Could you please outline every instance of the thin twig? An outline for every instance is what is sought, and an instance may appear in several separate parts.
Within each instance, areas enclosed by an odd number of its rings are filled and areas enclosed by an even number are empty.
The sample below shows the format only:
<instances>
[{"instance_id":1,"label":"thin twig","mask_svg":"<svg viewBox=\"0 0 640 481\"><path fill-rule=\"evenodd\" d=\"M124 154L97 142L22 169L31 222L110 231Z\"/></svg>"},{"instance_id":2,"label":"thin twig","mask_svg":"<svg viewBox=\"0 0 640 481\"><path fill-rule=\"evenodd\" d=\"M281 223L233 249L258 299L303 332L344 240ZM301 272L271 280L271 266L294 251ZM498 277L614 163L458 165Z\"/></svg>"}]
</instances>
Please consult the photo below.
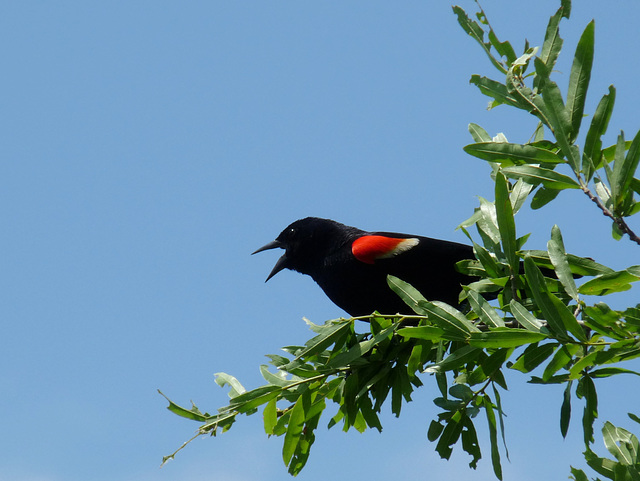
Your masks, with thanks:
<instances>
[{"instance_id":1,"label":"thin twig","mask_svg":"<svg viewBox=\"0 0 640 481\"><path fill-rule=\"evenodd\" d=\"M582 182L580 182L580 186L582 190L598 207L602 211L603 215L610 218L618 227L620 231L628 235L630 239L640 245L640 237L634 233L626 223L621 217L617 217L608 209L604 206L599 198L593 194L589 188Z\"/></svg>"}]
</instances>

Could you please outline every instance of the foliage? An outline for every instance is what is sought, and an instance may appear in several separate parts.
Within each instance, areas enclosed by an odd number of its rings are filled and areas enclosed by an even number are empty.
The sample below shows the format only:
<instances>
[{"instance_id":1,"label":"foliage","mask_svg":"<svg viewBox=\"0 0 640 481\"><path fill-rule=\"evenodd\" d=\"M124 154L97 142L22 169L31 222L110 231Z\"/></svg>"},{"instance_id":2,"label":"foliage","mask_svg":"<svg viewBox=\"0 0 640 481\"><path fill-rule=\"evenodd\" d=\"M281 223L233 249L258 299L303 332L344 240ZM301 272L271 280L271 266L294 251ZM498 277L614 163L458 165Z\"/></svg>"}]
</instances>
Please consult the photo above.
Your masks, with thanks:
<instances>
[{"instance_id":1,"label":"foliage","mask_svg":"<svg viewBox=\"0 0 640 481\"><path fill-rule=\"evenodd\" d=\"M474 468L482 455L475 425L484 416L489 428L490 455L496 478L502 479L501 456L504 424L500 393L506 389L505 368L527 374L536 370L529 383L565 385L561 409L561 435L566 436L571 416L573 394L584 401L582 422L587 464L608 479L640 479L637 437L606 422L603 431L605 444L617 461L597 457L590 448L594 440L594 423L598 415L597 379L622 374L639 374L619 365L640 356L640 305L616 311L603 302L586 303L584 295L601 297L629 289L640 277L640 265L616 271L591 259L567 254L559 226L554 226L545 251L525 249L528 235L518 236L514 217L529 199L533 210L553 201L561 190L581 190L612 223L614 238L626 237L640 244L626 220L640 211L640 180L634 176L640 159L640 132L630 143L621 132L615 145L603 148L602 143L615 102L615 88L611 86L594 112L581 149L576 143L580 133L593 60L594 22L588 24L577 45L565 100L551 75L563 43L558 31L561 18L569 18L570 2L566 0L550 19L541 48L526 46L519 58L509 42L500 42L481 8L473 21L459 6L453 8L463 29L481 45L504 82L473 74L470 81L491 98L490 108L502 105L523 110L536 117L539 123L531 141L525 144L511 143L502 135L492 138L478 124L468 127L475 143L465 146L466 153L489 162L495 184L495 201L482 199L472 217L460 225L473 244L476 259L459 263L459 269L479 279L462 290L462 311L440 302L430 302L404 281L390 276L388 285L416 312L414 316L379 315L327 321L324 325L308 324L315 335L303 345L283 348L285 355L269 355L270 365L260 366L266 385L247 391L235 377L219 372L216 383L230 388L230 403L213 414L203 413L194 405L187 409L169 401L170 411L200 423L196 436L228 431L240 414L263 413L265 434L283 437L283 461L292 475L297 475L307 462L321 416L330 404L338 407L328 426L341 425L346 430L383 429L378 415L388 399L396 417L428 374L435 379L441 395L433 401L440 410L427 431L441 457L448 459L457 443L471 456L470 466ZM576 481L587 480L584 472L571 468ZM478 238L477 243L468 231L474 225Z\"/></svg>"}]
</instances>

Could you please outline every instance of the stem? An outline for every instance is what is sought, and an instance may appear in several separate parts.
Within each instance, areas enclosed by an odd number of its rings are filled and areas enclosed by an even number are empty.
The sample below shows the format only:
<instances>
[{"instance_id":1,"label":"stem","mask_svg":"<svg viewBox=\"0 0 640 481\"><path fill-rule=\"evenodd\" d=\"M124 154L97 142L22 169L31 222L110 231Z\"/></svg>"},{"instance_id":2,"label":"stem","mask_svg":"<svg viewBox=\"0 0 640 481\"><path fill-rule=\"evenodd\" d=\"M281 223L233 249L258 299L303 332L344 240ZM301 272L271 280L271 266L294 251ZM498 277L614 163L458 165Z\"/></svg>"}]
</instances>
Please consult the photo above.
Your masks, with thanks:
<instances>
[{"instance_id":1,"label":"stem","mask_svg":"<svg viewBox=\"0 0 640 481\"><path fill-rule=\"evenodd\" d=\"M630 239L640 245L640 237L633 232L626 223L621 217L617 217L608 209L604 206L599 198L592 193L586 184L582 180L578 175L578 179L580 182L580 186L582 190L598 207L602 211L603 215L610 218L618 227L622 232L628 235Z\"/></svg>"}]
</instances>

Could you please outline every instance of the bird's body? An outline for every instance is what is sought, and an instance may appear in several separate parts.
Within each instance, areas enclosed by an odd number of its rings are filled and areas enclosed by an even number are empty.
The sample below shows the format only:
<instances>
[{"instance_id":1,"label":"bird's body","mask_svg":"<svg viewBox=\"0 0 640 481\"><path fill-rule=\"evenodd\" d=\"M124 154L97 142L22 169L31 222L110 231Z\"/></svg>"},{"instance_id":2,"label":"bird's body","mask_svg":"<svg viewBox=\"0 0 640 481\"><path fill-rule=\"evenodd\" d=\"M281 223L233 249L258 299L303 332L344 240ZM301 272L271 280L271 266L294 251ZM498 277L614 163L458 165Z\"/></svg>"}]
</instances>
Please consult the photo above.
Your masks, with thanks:
<instances>
[{"instance_id":1,"label":"bird's body","mask_svg":"<svg viewBox=\"0 0 640 481\"><path fill-rule=\"evenodd\" d=\"M437 300L456 305L462 284L467 284L473 279L457 271L455 265L458 261L474 258L472 246L420 236L386 232L368 232L327 219L309 217L292 223L273 241L255 252L276 248L285 248L285 254L279 259L267 280L281 270L287 268L311 276L333 302L352 316L368 315L376 311L385 314L412 314L411 310L390 288L387 282L387 275L391 274L407 282L417 289L429 300Z\"/></svg>"}]
</instances>

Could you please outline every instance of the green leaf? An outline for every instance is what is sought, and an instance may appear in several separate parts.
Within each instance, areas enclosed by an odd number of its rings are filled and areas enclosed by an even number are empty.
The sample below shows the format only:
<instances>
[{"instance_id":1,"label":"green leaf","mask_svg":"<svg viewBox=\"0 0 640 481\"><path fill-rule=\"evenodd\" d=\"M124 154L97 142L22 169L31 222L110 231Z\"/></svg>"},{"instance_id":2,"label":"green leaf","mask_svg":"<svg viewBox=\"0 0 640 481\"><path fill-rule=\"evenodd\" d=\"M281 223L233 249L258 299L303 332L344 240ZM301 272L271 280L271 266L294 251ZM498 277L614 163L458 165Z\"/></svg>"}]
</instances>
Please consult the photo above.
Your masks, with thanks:
<instances>
[{"instance_id":1,"label":"green leaf","mask_svg":"<svg viewBox=\"0 0 640 481\"><path fill-rule=\"evenodd\" d=\"M283 391L282 387L274 385L265 385L242 394L232 399L230 406L235 409L240 413L245 413L250 411L278 396Z\"/></svg>"},{"instance_id":2,"label":"green leaf","mask_svg":"<svg viewBox=\"0 0 640 481\"><path fill-rule=\"evenodd\" d=\"M502 275L501 268L495 258L490 254L488 250L474 242L473 247L475 257L479 260L489 276L493 278L501 277Z\"/></svg>"},{"instance_id":3,"label":"green leaf","mask_svg":"<svg viewBox=\"0 0 640 481\"><path fill-rule=\"evenodd\" d=\"M407 363L407 372L412 379L414 377L416 372L421 370L424 363L423 352L429 349L433 345L430 343L426 343L416 342L411 351L411 354Z\"/></svg>"},{"instance_id":4,"label":"green leaf","mask_svg":"<svg viewBox=\"0 0 640 481\"><path fill-rule=\"evenodd\" d=\"M624 429L616 427L608 421L604 423L602 430L604 442L607 449L620 463L626 466L631 466L637 463L635 457L625 445L630 442L633 435Z\"/></svg>"},{"instance_id":5,"label":"green leaf","mask_svg":"<svg viewBox=\"0 0 640 481\"><path fill-rule=\"evenodd\" d=\"M545 205L552 201L557 197L561 190L555 189L549 189L542 186L536 191L533 197L530 205L533 210L539 209Z\"/></svg>"},{"instance_id":6,"label":"green leaf","mask_svg":"<svg viewBox=\"0 0 640 481\"><path fill-rule=\"evenodd\" d=\"M598 457L588 447L584 454L588 465L595 471L600 474L612 480L616 479L614 472L618 466L618 463L612 460ZM620 479L624 479L622 476Z\"/></svg>"},{"instance_id":7,"label":"green leaf","mask_svg":"<svg viewBox=\"0 0 640 481\"><path fill-rule=\"evenodd\" d=\"M512 273L517 273L519 269L519 259L516 253L517 248L516 235L516 227L506 179L502 174L498 172L495 177L495 195L496 199L495 204L497 221L504 253L507 258Z\"/></svg>"},{"instance_id":8,"label":"green leaf","mask_svg":"<svg viewBox=\"0 0 640 481\"><path fill-rule=\"evenodd\" d=\"M448 421L441 434L435 449L443 459L449 459L452 452L451 446L457 442L461 434L463 425L461 421L462 414L457 411Z\"/></svg>"},{"instance_id":9,"label":"green leaf","mask_svg":"<svg viewBox=\"0 0 640 481\"><path fill-rule=\"evenodd\" d=\"M524 204L528 196L533 189L533 185L529 184L522 179L518 179L512 189L509 197L512 205L513 213L516 214Z\"/></svg>"},{"instance_id":10,"label":"green leaf","mask_svg":"<svg viewBox=\"0 0 640 481\"><path fill-rule=\"evenodd\" d=\"M558 190L569 189L579 189L580 185L570 177L552 170L533 165L523 165L519 166L501 168L502 173L508 177L513 178L522 179L527 182L534 185L543 184L545 188Z\"/></svg>"},{"instance_id":11,"label":"green leaf","mask_svg":"<svg viewBox=\"0 0 640 481\"><path fill-rule=\"evenodd\" d=\"M497 372L501 369L506 361L513 352L514 348L498 348L489 356L480 362L472 372L466 376L466 381L470 386L478 384L485 381L490 377L495 377Z\"/></svg>"},{"instance_id":12,"label":"green leaf","mask_svg":"<svg viewBox=\"0 0 640 481\"><path fill-rule=\"evenodd\" d=\"M274 428L277 422L277 399L273 398L272 400L268 402L263 411L263 422L266 435L274 435Z\"/></svg>"},{"instance_id":13,"label":"green leaf","mask_svg":"<svg viewBox=\"0 0 640 481\"><path fill-rule=\"evenodd\" d=\"M606 274L602 274L586 282L579 287L578 290L581 294L601 296L617 292L622 292L630 289L631 287L630 283L640 280L640 277L630 272L628 268L627 270L612 272Z\"/></svg>"},{"instance_id":14,"label":"green leaf","mask_svg":"<svg viewBox=\"0 0 640 481\"><path fill-rule=\"evenodd\" d=\"M505 85L489 78L477 75L471 75L470 83L477 86L481 93L494 99L494 103L489 106L489 109L501 104L505 104L513 106L517 108L522 108L518 102L510 93Z\"/></svg>"},{"instance_id":15,"label":"green leaf","mask_svg":"<svg viewBox=\"0 0 640 481\"><path fill-rule=\"evenodd\" d=\"M392 325L382 331L370 339L361 342L353 346L346 351L340 352L327 363L327 367L334 369L348 366L351 363L357 359L361 358L377 345L390 337L397 325Z\"/></svg>"},{"instance_id":16,"label":"green leaf","mask_svg":"<svg viewBox=\"0 0 640 481\"><path fill-rule=\"evenodd\" d=\"M497 433L496 418L493 409L493 404L489 396L485 394L482 398L483 407L485 408L490 437L491 453L492 464L495 476L500 480L502 480L502 472L499 449L497 437Z\"/></svg>"},{"instance_id":17,"label":"green leaf","mask_svg":"<svg viewBox=\"0 0 640 481\"><path fill-rule=\"evenodd\" d=\"M242 385L235 377L223 372L215 373L215 382L221 387L228 385L230 389L228 396L232 399L246 392L246 389Z\"/></svg>"},{"instance_id":18,"label":"green leaf","mask_svg":"<svg viewBox=\"0 0 640 481\"><path fill-rule=\"evenodd\" d=\"M492 63L497 69L506 74L507 70L501 62L492 55L491 48L491 43L484 40L484 30L474 21L469 18L461 7L457 6L453 6L453 12L456 14L458 22L464 31L475 40L483 49Z\"/></svg>"},{"instance_id":19,"label":"green leaf","mask_svg":"<svg viewBox=\"0 0 640 481\"><path fill-rule=\"evenodd\" d=\"M553 265L556 273L565 290L574 300L578 301L578 291L567 258L561 233L558 226L554 224L551 234L551 239L548 243L549 258Z\"/></svg>"},{"instance_id":20,"label":"green leaf","mask_svg":"<svg viewBox=\"0 0 640 481\"><path fill-rule=\"evenodd\" d=\"M418 290L414 288L409 284L402 280L392 275L387 275L387 282L391 289L418 315L428 315L423 305L427 301Z\"/></svg>"},{"instance_id":21,"label":"green leaf","mask_svg":"<svg viewBox=\"0 0 640 481\"><path fill-rule=\"evenodd\" d=\"M562 346L558 349L550 362L545 368L542 377L542 381L548 381L561 369L566 367L578 350L580 346L569 344L567 344Z\"/></svg>"},{"instance_id":22,"label":"green leaf","mask_svg":"<svg viewBox=\"0 0 640 481\"><path fill-rule=\"evenodd\" d=\"M469 123L468 129L471 135L476 142L491 142L491 136L480 126L474 123Z\"/></svg>"},{"instance_id":23,"label":"green leaf","mask_svg":"<svg viewBox=\"0 0 640 481\"><path fill-rule=\"evenodd\" d=\"M420 326L416 327L409 327L403 328L398 331L398 334L406 338L423 339L423 340L436 341L442 339L443 333L444 335L444 330L434 326Z\"/></svg>"},{"instance_id":24,"label":"green leaf","mask_svg":"<svg viewBox=\"0 0 640 481\"><path fill-rule=\"evenodd\" d=\"M572 467L571 468L571 472L575 481L589 481L589 479L586 474L582 470Z\"/></svg>"},{"instance_id":25,"label":"green leaf","mask_svg":"<svg viewBox=\"0 0 640 481\"><path fill-rule=\"evenodd\" d=\"M598 415L597 408L598 401L596 389L592 379L588 376L584 376L579 380L578 391L579 395L585 399L585 406L582 420L585 446L593 442L593 425Z\"/></svg>"},{"instance_id":26,"label":"green leaf","mask_svg":"<svg viewBox=\"0 0 640 481\"><path fill-rule=\"evenodd\" d=\"M561 93L557 85L548 78L550 70L538 57L534 61L536 68L536 72L541 80L542 97L546 108L546 114L551 128L556 138L561 151L574 171L579 171L579 158L577 150L573 148L571 137L572 129L570 114L564 104Z\"/></svg>"},{"instance_id":27,"label":"green leaf","mask_svg":"<svg viewBox=\"0 0 640 481\"><path fill-rule=\"evenodd\" d=\"M438 422L433 420L432 420L429 427L427 434L427 436L428 440L432 442L436 440L441 435L444 428L444 426Z\"/></svg>"},{"instance_id":28,"label":"green leaf","mask_svg":"<svg viewBox=\"0 0 640 481\"><path fill-rule=\"evenodd\" d=\"M546 30L545 37L540 56L541 60L552 70L563 45L563 40L560 36L559 31L559 23L563 15L564 9L561 7L550 19Z\"/></svg>"},{"instance_id":29,"label":"green leaf","mask_svg":"<svg viewBox=\"0 0 640 481\"><path fill-rule=\"evenodd\" d=\"M267 365L261 365L260 370L263 377L268 383L283 387L291 384L296 381L287 379L286 378L286 371L278 370L275 374L270 372Z\"/></svg>"},{"instance_id":30,"label":"green leaf","mask_svg":"<svg viewBox=\"0 0 640 481\"><path fill-rule=\"evenodd\" d=\"M526 373L533 371L536 368L550 356L551 356L559 344L557 343L547 343L541 345L533 344L527 347L524 352L520 355L515 363L510 368L521 372Z\"/></svg>"},{"instance_id":31,"label":"green leaf","mask_svg":"<svg viewBox=\"0 0 640 481\"><path fill-rule=\"evenodd\" d=\"M617 367L611 367L607 368L603 368L592 371L589 373L590 377L595 378L601 378L608 377L619 374L631 374L635 375L640 376L640 374L636 371L631 370Z\"/></svg>"},{"instance_id":32,"label":"green leaf","mask_svg":"<svg viewBox=\"0 0 640 481\"><path fill-rule=\"evenodd\" d=\"M428 316L429 320L445 331L453 333L464 339L469 337L471 333L481 331L459 311L451 306L439 301L422 303L422 305Z\"/></svg>"},{"instance_id":33,"label":"green leaf","mask_svg":"<svg viewBox=\"0 0 640 481\"><path fill-rule=\"evenodd\" d=\"M571 134L569 138L569 142L574 142L577 137L584 112L584 106L590 79L594 52L594 36L595 24L592 19L585 29L579 41L577 46L569 79L569 85L567 95L567 109L571 123Z\"/></svg>"},{"instance_id":34,"label":"green leaf","mask_svg":"<svg viewBox=\"0 0 640 481\"><path fill-rule=\"evenodd\" d=\"M563 438L566 438L570 421L571 413L571 393L572 381L569 381L565 389L563 397L563 402L561 407L560 424L561 433Z\"/></svg>"},{"instance_id":35,"label":"green leaf","mask_svg":"<svg viewBox=\"0 0 640 481\"><path fill-rule=\"evenodd\" d=\"M382 432L382 426L379 419L377 414L373 407L372 403L369 396L361 396L359 403L360 411L366 422L369 427L377 429L380 432Z\"/></svg>"},{"instance_id":36,"label":"green leaf","mask_svg":"<svg viewBox=\"0 0 640 481\"><path fill-rule=\"evenodd\" d=\"M300 440L303 430L305 418L305 412L303 396L300 396L297 400L291 412L287 429L284 440L283 451L283 456L284 464L288 466L295 452L297 446Z\"/></svg>"},{"instance_id":37,"label":"green leaf","mask_svg":"<svg viewBox=\"0 0 640 481\"><path fill-rule=\"evenodd\" d=\"M558 298L548 291L542 274L529 255L524 260L525 268L525 275L530 284L533 296L549 325L559 339L566 339L567 330L573 334L579 340L586 341L586 336L582 328L577 321L573 314Z\"/></svg>"},{"instance_id":38,"label":"green leaf","mask_svg":"<svg viewBox=\"0 0 640 481\"><path fill-rule=\"evenodd\" d=\"M467 153L478 158L492 162L496 162L501 164L506 167L515 165L548 163L553 164L565 163L565 160L553 152L535 146L530 144L520 144L501 142L484 141L465 146L463 150Z\"/></svg>"},{"instance_id":39,"label":"green leaf","mask_svg":"<svg viewBox=\"0 0 640 481\"><path fill-rule=\"evenodd\" d=\"M213 417L207 414L202 414L194 405L192 409L183 408L172 401L158 389L158 393L164 397L169 403L167 409L177 415L182 417L200 422L204 422Z\"/></svg>"},{"instance_id":40,"label":"green leaf","mask_svg":"<svg viewBox=\"0 0 640 481\"><path fill-rule=\"evenodd\" d=\"M477 466L477 462L482 458L476 431L473 422L469 416L465 416L463 419L463 425L464 427L461 434L463 450L472 456L472 459L468 466L476 470Z\"/></svg>"},{"instance_id":41,"label":"green leaf","mask_svg":"<svg viewBox=\"0 0 640 481\"><path fill-rule=\"evenodd\" d=\"M523 306L513 298L510 302L511 311L518 322L522 326L526 329L530 331L536 332L540 332L541 328L543 327L543 323L534 316Z\"/></svg>"},{"instance_id":42,"label":"green leaf","mask_svg":"<svg viewBox=\"0 0 640 481\"><path fill-rule=\"evenodd\" d=\"M300 359L320 353L333 344L349 332L352 328L353 324L353 320L343 320L341 321L332 321L322 326L315 326L320 330L321 334L313 338L306 343L306 348L300 350L292 361L280 368L287 371L297 364Z\"/></svg>"},{"instance_id":43,"label":"green leaf","mask_svg":"<svg viewBox=\"0 0 640 481\"><path fill-rule=\"evenodd\" d=\"M462 384L454 384L449 390L449 394L454 398L462 400L465 404L469 402L473 397L473 392L469 386Z\"/></svg>"},{"instance_id":44,"label":"green leaf","mask_svg":"<svg viewBox=\"0 0 640 481\"><path fill-rule=\"evenodd\" d=\"M618 213L628 197L633 195L630 186L640 161L640 130L632 142L626 155L621 160L616 159L613 169L613 178L611 181L611 194L613 199L615 212ZM621 135L623 142L624 137Z\"/></svg>"},{"instance_id":45,"label":"green leaf","mask_svg":"<svg viewBox=\"0 0 640 481\"><path fill-rule=\"evenodd\" d=\"M489 28L488 35L489 41L496 51L500 56L506 58L508 65L516 61L516 55L514 50L509 41L500 42L497 37L494 31L491 27L488 21L484 22ZM486 17L483 10L480 8L482 17L486 20Z\"/></svg>"},{"instance_id":46,"label":"green leaf","mask_svg":"<svg viewBox=\"0 0 640 481\"><path fill-rule=\"evenodd\" d=\"M479 293L470 289L466 289L468 295L467 297L474 312L478 315L480 320L486 325L492 327L504 327L504 322L498 313Z\"/></svg>"},{"instance_id":47,"label":"green leaf","mask_svg":"<svg viewBox=\"0 0 640 481\"><path fill-rule=\"evenodd\" d=\"M616 91L612 84L609 88L609 93L604 95L597 107L595 112L589 129L586 136L583 154L583 160L582 171L584 174L586 182L590 181L593 174L600 163L602 155L601 151L602 145L601 137L606 133L613 109L615 103Z\"/></svg>"},{"instance_id":48,"label":"green leaf","mask_svg":"<svg viewBox=\"0 0 640 481\"><path fill-rule=\"evenodd\" d=\"M596 263L593 259L580 257L567 253L566 258L570 266L572 273L584 276L596 276L601 274L614 273L613 269L610 268L601 264ZM553 265L550 259L547 251L537 250L529 250L518 253L522 256L529 255L539 267L553 268Z\"/></svg>"},{"instance_id":49,"label":"green leaf","mask_svg":"<svg viewBox=\"0 0 640 481\"><path fill-rule=\"evenodd\" d=\"M471 346L465 346L456 350L444 359L426 368L424 372L437 373L444 372L455 369L465 364L474 360L482 351L481 349Z\"/></svg>"},{"instance_id":50,"label":"green leaf","mask_svg":"<svg viewBox=\"0 0 640 481\"><path fill-rule=\"evenodd\" d=\"M500 235L497 223L495 204L479 196L480 206L480 210L482 215L477 222L477 227L479 232L483 238L483 241L489 250L496 252L500 239Z\"/></svg>"},{"instance_id":51,"label":"green leaf","mask_svg":"<svg viewBox=\"0 0 640 481\"><path fill-rule=\"evenodd\" d=\"M503 328L495 328L485 332L480 332L472 333L469 342L470 346L485 348L503 348L514 347L537 342L547 338L545 334L533 332L528 330L502 327Z\"/></svg>"}]
</instances>

